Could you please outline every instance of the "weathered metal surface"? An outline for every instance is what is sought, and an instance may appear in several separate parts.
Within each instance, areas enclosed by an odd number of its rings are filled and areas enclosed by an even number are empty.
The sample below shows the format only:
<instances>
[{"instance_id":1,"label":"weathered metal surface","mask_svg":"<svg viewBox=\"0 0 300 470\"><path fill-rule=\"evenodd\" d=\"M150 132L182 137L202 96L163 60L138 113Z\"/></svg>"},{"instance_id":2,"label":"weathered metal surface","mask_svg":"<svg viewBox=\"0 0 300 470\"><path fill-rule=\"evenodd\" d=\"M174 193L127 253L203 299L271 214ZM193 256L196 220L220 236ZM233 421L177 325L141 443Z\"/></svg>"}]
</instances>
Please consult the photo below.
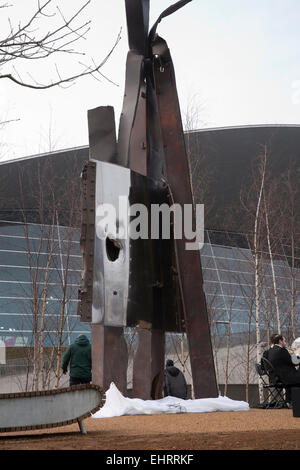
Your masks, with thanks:
<instances>
[{"instance_id":1,"label":"weathered metal surface","mask_svg":"<svg viewBox=\"0 0 300 470\"><path fill-rule=\"evenodd\" d=\"M105 354L100 339L95 340L103 354L110 355L117 341L105 342L105 326L140 326L140 344L137 355L142 352L141 357L135 357L134 372L137 393L149 396L154 374L145 365L146 361L157 363L163 368L163 363L157 359L153 344L153 336L160 359L164 342L162 337L165 331L186 331L188 336L195 393L195 397L218 396L206 304L204 295L200 252L185 250L185 240L162 240L161 232L157 240L129 240L122 245L120 240L110 240L120 248L117 260L107 259L107 245L103 241L95 240L95 259L94 286L98 292L93 302L93 312L94 332L104 324L102 337L108 349ZM116 147L113 139L114 125L102 122L107 110L93 115L89 123L92 148L91 158L120 165L119 174L126 169L131 170L128 204L143 203L149 209L151 204L176 203L182 206L193 203L188 159L186 154L173 65L166 42L155 33L161 19L176 11L192 0L181 0L168 8L161 14L148 35L149 9L149 0L125 0L129 43L129 51L127 56L125 90ZM122 181L113 175L115 169L102 180L97 198L97 208L108 201L117 204L117 196L122 194ZM102 361L106 370L109 359ZM162 334L151 336L151 330ZM143 380L147 391L142 392ZM101 156L102 141L105 151ZM170 200L166 200L169 192Z\"/></svg>"},{"instance_id":2,"label":"weathered metal surface","mask_svg":"<svg viewBox=\"0 0 300 470\"><path fill-rule=\"evenodd\" d=\"M177 257L177 264L185 318L185 323L189 345L189 349L192 371L195 397L198 398L218 396L213 357L205 296L203 289L203 281L200 254L199 250L187 250L186 245L188 241L183 234L182 238L175 240ZM179 105L177 96L174 70L170 53L166 42L157 35L151 47L155 58L154 65L155 82L164 148L166 176L171 193L173 203L178 203L182 208L186 203L194 207L190 177L190 172L187 158ZM196 228L195 210L192 214L192 226Z\"/></svg>"},{"instance_id":3,"label":"weathered metal surface","mask_svg":"<svg viewBox=\"0 0 300 470\"><path fill-rule=\"evenodd\" d=\"M127 369L128 361L127 346L124 337L122 327L112 327L99 324L92 324L92 372L93 382L105 390L107 390L112 382L114 382L119 390L125 395L127 391Z\"/></svg>"},{"instance_id":4,"label":"weathered metal surface","mask_svg":"<svg viewBox=\"0 0 300 470\"><path fill-rule=\"evenodd\" d=\"M152 328L139 327L138 330L138 347L134 358L133 371L133 395L145 400L162 398L161 390L162 389L165 353L165 338L164 331L161 329L157 330Z\"/></svg>"},{"instance_id":5,"label":"weathered metal surface","mask_svg":"<svg viewBox=\"0 0 300 470\"><path fill-rule=\"evenodd\" d=\"M147 52L148 42L149 16L149 6L150 8L149 0L126 0L125 2L127 23L128 27L128 37L129 49L135 52L144 56Z\"/></svg>"},{"instance_id":6,"label":"weathered metal surface","mask_svg":"<svg viewBox=\"0 0 300 470\"><path fill-rule=\"evenodd\" d=\"M88 162L84 167L82 173L82 213L81 230L80 245L83 261L83 267L81 285L77 295L79 299L77 312L82 322L91 322L92 320L93 283L94 275L94 262L93 264L94 256L95 222L95 190L96 168L96 163Z\"/></svg>"},{"instance_id":7,"label":"weathered metal surface","mask_svg":"<svg viewBox=\"0 0 300 470\"><path fill-rule=\"evenodd\" d=\"M148 237L133 239L129 234L131 227L132 218L128 213L127 208L132 207L136 204L142 204L150 215L152 204L167 203L166 187L158 186L155 181L126 168L97 161L95 177L96 184L95 205L95 224L94 256L86 257L86 271L93 272L92 323L110 326L136 326L141 320L150 324L156 329L160 328L175 331L181 330L180 315L176 288L177 276L174 272L174 266L175 260L171 240L152 240L149 216ZM115 210L115 216L108 217L108 213L104 209L106 204L110 204ZM119 207L119 197L122 197L122 207ZM91 306L88 302L87 308Z\"/></svg>"},{"instance_id":8,"label":"weathered metal surface","mask_svg":"<svg viewBox=\"0 0 300 470\"><path fill-rule=\"evenodd\" d=\"M118 163L117 151L115 123L114 108L110 106L102 106L88 111L89 148L89 158L92 160L100 160L103 162Z\"/></svg>"},{"instance_id":9,"label":"weathered metal surface","mask_svg":"<svg viewBox=\"0 0 300 470\"><path fill-rule=\"evenodd\" d=\"M126 167L131 168L131 140L133 128L136 121L137 112L139 101L141 91L142 93L143 69L143 56L130 51L129 51L127 56L126 69L125 91L122 112L120 118L118 138L118 164ZM144 169L144 164L142 161L142 166ZM134 171L138 171L136 167Z\"/></svg>"},{"instance_id":10,"label":"weathered metal surface","mask_svg":"<svg viewBox=\"0 0 300 470\"><path fill-rule=\"evenodd\" d=\"M93 272L93 281L92 304L88 303L87 308L92 307L92 323L118 327L128 325L135 326L141 319L152 323L153 317L153 287L157 281L153 274L152 257L152 244L150 239L130 239L127 233L130 229L130 216L128 212L128 207L136 203L142 204L150 210L150 202L151 190L148 186L151 182L141 175L123 167L97 161L95 174L96 188L94 213L95 217L94 256L85 256L86 272ZM105 209L106 203L115 209L115 214L110 215ZM122 207L118 205L122 196Z\"/></svg>"},{"instance_id":11,"label":"weathered metal surface","mask_svg":"<svg viewBox=\"0 0 300 470\"><path fill-rule=\"evenodd\" d=\"M68 425L80 421L90 416L102 407L105 401L105 395L103 391L99 386L92 384L86 384L59 389L35 392L25 392L0 394L0 432L8 432L48 428Z\"/></svg>"},{"instance_id":12,"label":"weathered metal surface","mask_svg":"<svg viewBox=\"0 0 300 470\"><path fill-rule=\"evenodd\" d=\"M124 238L119 238L118 234L111 230L111 226L125 231L128 224L128 215L119 210L119 196L123 196L125 204L127 204L130 190L130 170L122 167L101 162L97 162L96 173L95 222L96 232L95 236L94 261L94 274L93 289L92 322L115 326L126 326L126 320L128 297L129 273L129 240ZM100 213L100 209L104 208L103 204L110 204L115 208L116 218L109 217L107 212Z\"/></svg>"},{"instance_id":13,"label":"weathered metal surface","mask_svg":"<svg viewBox=\"0 0 300 470\"><path fill-rule=\"evenodd\" d=\"M146 109L146 86L144 81L145 75L145 63L144 58L147 53L148 43L149 13L149 0L126 0L125 3L128 28L128 35L129 51L127 56L125 88L122 113L121 112L118 137L118 151L120 163L138 173L145 175L147 174L147 152Z\"/></svg>"}]
</instances>

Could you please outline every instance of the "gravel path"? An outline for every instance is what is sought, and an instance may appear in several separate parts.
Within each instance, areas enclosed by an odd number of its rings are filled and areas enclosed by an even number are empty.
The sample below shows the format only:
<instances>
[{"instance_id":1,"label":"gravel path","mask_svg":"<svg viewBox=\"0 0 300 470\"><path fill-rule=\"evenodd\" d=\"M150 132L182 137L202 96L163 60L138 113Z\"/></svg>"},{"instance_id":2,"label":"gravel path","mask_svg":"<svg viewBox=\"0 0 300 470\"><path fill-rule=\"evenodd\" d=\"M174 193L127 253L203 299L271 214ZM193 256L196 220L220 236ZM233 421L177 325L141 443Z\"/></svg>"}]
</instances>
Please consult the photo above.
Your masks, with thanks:
<instances>
[{"instance_id":1,"label":"gravel path","mask_svg":"<svg viewBox=\"0 0 300 470\"><path fill-rule=\"evenodd\" d=\"M291 410L266 410L252 409L247 412L232 412L190 413L174 415L128 416L101 419L89 418L85 420L87 435L80 435L78 425L41 430L13 433L0 434L0 449L13 450L105 450L175 450L227 450L250 449L291 450L300 449L300 418L294 418Z\"/></svg>"}]
</instances>

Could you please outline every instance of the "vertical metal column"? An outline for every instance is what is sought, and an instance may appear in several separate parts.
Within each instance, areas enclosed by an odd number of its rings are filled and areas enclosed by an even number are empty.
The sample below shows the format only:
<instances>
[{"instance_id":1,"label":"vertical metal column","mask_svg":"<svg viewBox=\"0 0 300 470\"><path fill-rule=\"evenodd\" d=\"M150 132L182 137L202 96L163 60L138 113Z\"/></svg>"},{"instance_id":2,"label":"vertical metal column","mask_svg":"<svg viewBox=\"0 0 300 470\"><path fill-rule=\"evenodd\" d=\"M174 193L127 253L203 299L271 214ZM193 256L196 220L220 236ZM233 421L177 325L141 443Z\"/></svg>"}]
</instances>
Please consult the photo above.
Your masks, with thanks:
<instances>
[{"instance_id":1,"label":"vertical metal column","mask_svg":"<svg viewBox=\"0 0 300 470\"><path fill-rule=\"evenodd\" d=\"M113 381L123 395L127 395L127 372L128 360L127 347L123 333L123 327L112 327L94 323L92 325L92 382L97 385L98 385L106 391Z\"/></svg>"},{"instance_id":2,"label":"vertical metal column","mask_svg":"<svg viewBox=\"0 0 300 470\"><path fill-rule=\"evenodd\" d=\"M142 328L139 327L138 332L138 347L134 358L133 369L133 395L145 400L162 398L162 390L165 350L165 333L161 330Z\"/></svg>"},{"instance_id":3,"label":"vertical metal column","mask_svg":"<svg viewBox=\"0 0 300 470\"><path fill-rule=\"evenodd\" d=\"M203 277L199 250L186 250L186 240L184 236L180 239L175 240L177 263L185 320L185 325L188 339L195 398L217 397L218 393L207 311L205 295L203 289ZM186 204L194 206L193 196L191 189L190 173L187 159L179 105L176 88L175 74L170 52L165 41L157 35L152 44L153 55L156 59L154 66L154 72L159 113L164 146L166 178L171 192L172 203L177 203L183 208ZM193 229L196 228L195 210L192 214Z\"/></svg>"}]
</instances>

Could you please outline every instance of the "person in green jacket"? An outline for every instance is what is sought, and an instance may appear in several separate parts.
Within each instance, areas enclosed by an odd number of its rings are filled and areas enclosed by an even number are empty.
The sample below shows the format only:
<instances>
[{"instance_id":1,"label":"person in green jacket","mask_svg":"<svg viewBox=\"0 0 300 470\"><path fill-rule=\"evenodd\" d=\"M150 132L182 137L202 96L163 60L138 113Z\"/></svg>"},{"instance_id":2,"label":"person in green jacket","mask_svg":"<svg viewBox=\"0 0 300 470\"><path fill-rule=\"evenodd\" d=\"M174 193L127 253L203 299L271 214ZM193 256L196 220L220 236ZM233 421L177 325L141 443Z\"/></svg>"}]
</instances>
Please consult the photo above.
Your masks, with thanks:
<instances>
[{"instance_id":1,"label":"person in green jacket","mask_svg":"<svg viewBox=\"0 0 300 470\"><path fill-rule=\"evenodd\" d=\"M79 334L74 343L69 346L65 353L63 357L62 364L62 369L64 374L68 373L67 372L68 366L70 363L70 386L79 384L90 383L91 381L91 371L92 367L91 354L91 345L88 339L84 334Z\"/></svg>"}]
</instances>

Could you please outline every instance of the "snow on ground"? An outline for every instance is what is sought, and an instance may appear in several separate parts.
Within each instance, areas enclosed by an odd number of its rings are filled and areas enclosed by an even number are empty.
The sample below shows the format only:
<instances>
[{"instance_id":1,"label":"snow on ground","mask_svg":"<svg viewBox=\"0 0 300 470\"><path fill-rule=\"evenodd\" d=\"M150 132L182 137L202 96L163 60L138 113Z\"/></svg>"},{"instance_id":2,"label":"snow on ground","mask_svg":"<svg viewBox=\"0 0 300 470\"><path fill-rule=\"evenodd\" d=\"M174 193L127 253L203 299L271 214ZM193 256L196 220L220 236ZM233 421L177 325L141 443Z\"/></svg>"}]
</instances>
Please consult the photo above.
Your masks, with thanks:
<instances>
[{"instance_id":1,"label":"snow on ground","mask_svg":"<svg viewBox=\"0 0 300 470\"><path fill-rule=\"evenodd\" d=\"M242 401L237 401L221 395L217 398L209 398L184 400L179 398L169 396L158 400L144 400L136 398L125 398L112 381L109 389L106 392L106 401L103 407L91 417L96 418L101 418L116 417L126 415L144 415L160 414L183 413L198 413L202 412L231 411L249 411L249 403Z\"/></svg>"}]
</instances>

